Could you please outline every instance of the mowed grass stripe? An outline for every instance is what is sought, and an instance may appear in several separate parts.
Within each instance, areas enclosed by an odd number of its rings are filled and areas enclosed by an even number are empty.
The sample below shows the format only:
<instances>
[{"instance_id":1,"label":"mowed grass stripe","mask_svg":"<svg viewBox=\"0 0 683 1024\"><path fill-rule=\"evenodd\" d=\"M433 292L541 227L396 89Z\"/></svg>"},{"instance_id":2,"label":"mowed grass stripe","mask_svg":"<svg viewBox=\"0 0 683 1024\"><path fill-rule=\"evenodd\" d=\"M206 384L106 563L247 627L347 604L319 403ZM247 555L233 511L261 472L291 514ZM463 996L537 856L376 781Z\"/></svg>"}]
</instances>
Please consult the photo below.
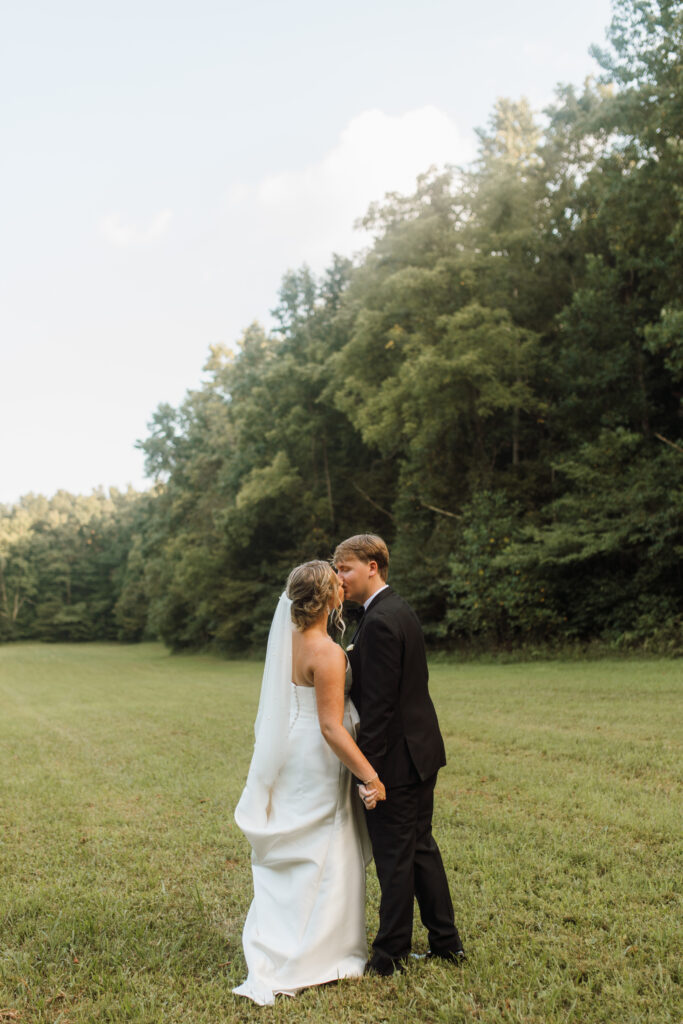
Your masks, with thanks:
<instances>
[{"instance_id":1,"label":"mowed grass stripe","mask_svg":"<svg viewBox=\"0 0 683 1024\"><path fill-rule=\"evenodd\" d=\"M244 974L239 932L251 897L249 850L231 817L249 765L261 663L229 662L206 656L169 656L160 645L17 645L0 647L0 780L0 1007L33 1022L210 1022L235 1020L392 1021L660 1022L680 1020L680 837L681 663L676 661L560 662L521 665L435 664L431 684L450 756L437 787L436 826L470 960L463 972L417 961L403 978L342 983L317 989L265 1011L233 998L230 989ZM368 881L368 930L376 928L378 893L372 869ZM415 950L426 950L426 935L416 919Z\"/></svg>"}]
</instances>

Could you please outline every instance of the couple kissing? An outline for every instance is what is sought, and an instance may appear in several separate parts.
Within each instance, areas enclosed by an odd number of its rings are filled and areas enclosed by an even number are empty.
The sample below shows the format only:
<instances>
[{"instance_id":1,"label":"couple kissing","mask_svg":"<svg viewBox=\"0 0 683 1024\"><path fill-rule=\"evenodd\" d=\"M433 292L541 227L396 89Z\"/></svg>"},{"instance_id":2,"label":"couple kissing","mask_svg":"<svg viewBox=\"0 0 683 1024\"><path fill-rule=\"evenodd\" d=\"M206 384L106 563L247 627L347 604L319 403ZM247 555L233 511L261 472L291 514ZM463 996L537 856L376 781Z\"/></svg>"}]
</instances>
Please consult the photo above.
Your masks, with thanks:
<instances>
[{"instance_id":1,"label":"couple kissing","mask_svg":"<svg viewBox=\"0 0 683 1024\"><path fill-rule=\"evenodd\" d=\"M334 551L333 564L314 560L292 569L271 625L255 729L254 751L245 787L235 812L235 820L251 844L254 894L242 934L248 977L234 992L262 1005L272 1005L277 994L294 995L303 988L365 973L386 976L403 969L411 953L414 899L428 933L430 956L456 964L465 959L439 848L431 832L437 770L445 764L444 744L429 691L424 637L415 612L388 584L389 552L381 537L363 533L341 542ZM365 868L373 857L381 892L379 927L368 959L365 920ZM330 636L330 629L343 631L342 606L345 599L362 606L362 616L346 650Z\"/></svg>"}]
</instances>

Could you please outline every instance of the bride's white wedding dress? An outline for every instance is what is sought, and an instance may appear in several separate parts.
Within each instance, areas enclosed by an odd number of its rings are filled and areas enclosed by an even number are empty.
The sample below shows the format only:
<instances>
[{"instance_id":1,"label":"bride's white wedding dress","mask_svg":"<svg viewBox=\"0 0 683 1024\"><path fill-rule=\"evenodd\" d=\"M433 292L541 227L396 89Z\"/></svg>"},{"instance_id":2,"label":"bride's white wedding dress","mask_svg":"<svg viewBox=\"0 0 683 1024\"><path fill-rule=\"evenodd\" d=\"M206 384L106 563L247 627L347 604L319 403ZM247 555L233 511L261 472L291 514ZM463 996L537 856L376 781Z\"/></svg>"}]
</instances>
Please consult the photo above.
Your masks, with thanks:
<instances>
[{"instance_id":1,"label":"bride's white wedding dress","mask_svg":"<svg viewBox=\"0 0 683 1024\"><path fill-rule=\"evenodd\" d=\"M371 854L362 807L353 779L325 741L320 731L314 688L291 684L288 754L273 787L269 810L258 825L237 809L234 818L251 843L254 896L243 930L243 945L248 971L247 981L232 991L262 1005L272 1004L276 994L295 995L301 988L363 974L367 953L365 922L365 868ZM346 669L344 726L355 740L358 714L348 695L352 678Z\"/></svg>"}]
</instances>

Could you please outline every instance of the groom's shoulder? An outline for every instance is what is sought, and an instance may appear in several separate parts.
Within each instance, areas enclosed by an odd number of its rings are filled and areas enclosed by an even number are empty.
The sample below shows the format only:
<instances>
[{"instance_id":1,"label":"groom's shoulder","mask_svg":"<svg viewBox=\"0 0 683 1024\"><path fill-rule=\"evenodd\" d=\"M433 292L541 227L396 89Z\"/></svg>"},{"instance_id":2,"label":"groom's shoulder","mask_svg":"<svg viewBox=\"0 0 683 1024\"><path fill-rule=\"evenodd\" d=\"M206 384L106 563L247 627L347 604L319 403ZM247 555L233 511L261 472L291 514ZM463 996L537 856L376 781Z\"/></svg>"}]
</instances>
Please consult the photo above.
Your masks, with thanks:
<instances>
[{"instance_id":1,"label":"groom's shoulder","mask_svg":"<svg viewBox=\"0 0 683 1024\"><path fill-rule=\"evenodd\" d=\"M409 603L403 598L392 588L388 586L377 598L376 614L391 618L395 618L398 616L402 618L408 618L417 622L419 621L415 612ZM382 600L378 600L381 596Z\"/></svg>"}]
</instances>

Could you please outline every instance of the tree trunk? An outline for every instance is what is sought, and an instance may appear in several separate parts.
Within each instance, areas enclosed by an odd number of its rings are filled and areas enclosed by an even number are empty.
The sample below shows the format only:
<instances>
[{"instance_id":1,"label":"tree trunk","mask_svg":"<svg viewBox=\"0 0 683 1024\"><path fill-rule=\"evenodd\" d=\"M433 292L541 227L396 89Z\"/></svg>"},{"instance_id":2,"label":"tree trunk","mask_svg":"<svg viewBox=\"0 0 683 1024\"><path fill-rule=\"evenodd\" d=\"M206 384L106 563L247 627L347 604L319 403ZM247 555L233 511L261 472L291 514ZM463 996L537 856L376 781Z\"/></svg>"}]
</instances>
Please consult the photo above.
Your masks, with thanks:
<instances>
[{"instance_id":1,"label":"tree trunk","mask_svg":"<svg viewBox=\"0 0 683 1024\"><path fill-rule=\"evenodd\" d=\"M323 465L326 483L328 501L330 513L331 528L334 532L335 524L335 520L331 481L329 470L326 439L325 435L323 432L322 439Z\"/></svg>"},{"instance_id":2,"label":"tree trunk","mask_svg":"<svg viewBox=\"0 0 683 1024\"><path fill-rule=\"evenodd\" d=\"M648 412L646 387L644 378L643 357L642 351L638 345L636 352L636 367L637 379L641 403L641 428L644 435L648 436L650 433L650 425Z\"/></svg>"},{"instance_id":3,"label":"tree trunk","mask_svg":"<svg viewBox=\"0 0 683 1024\"><path fill-rule=\"evenodd\" d=\"M0 595L2 598L2 610L0 610L0 615L5 618L10 619L9 607L4 575L5 561L3 558L0 562Z\"/></svg>"},{"instance_id":4,"label":"tree trunk","mask_svg":"<svg viewBox=\"0 0 683 1024\"><path fill-rule=\"evenodd\" d=\"M512 436L512 462L513 466L519 466L519 407L515 406L513 409Z\"/></svg>"}]
</instances>

